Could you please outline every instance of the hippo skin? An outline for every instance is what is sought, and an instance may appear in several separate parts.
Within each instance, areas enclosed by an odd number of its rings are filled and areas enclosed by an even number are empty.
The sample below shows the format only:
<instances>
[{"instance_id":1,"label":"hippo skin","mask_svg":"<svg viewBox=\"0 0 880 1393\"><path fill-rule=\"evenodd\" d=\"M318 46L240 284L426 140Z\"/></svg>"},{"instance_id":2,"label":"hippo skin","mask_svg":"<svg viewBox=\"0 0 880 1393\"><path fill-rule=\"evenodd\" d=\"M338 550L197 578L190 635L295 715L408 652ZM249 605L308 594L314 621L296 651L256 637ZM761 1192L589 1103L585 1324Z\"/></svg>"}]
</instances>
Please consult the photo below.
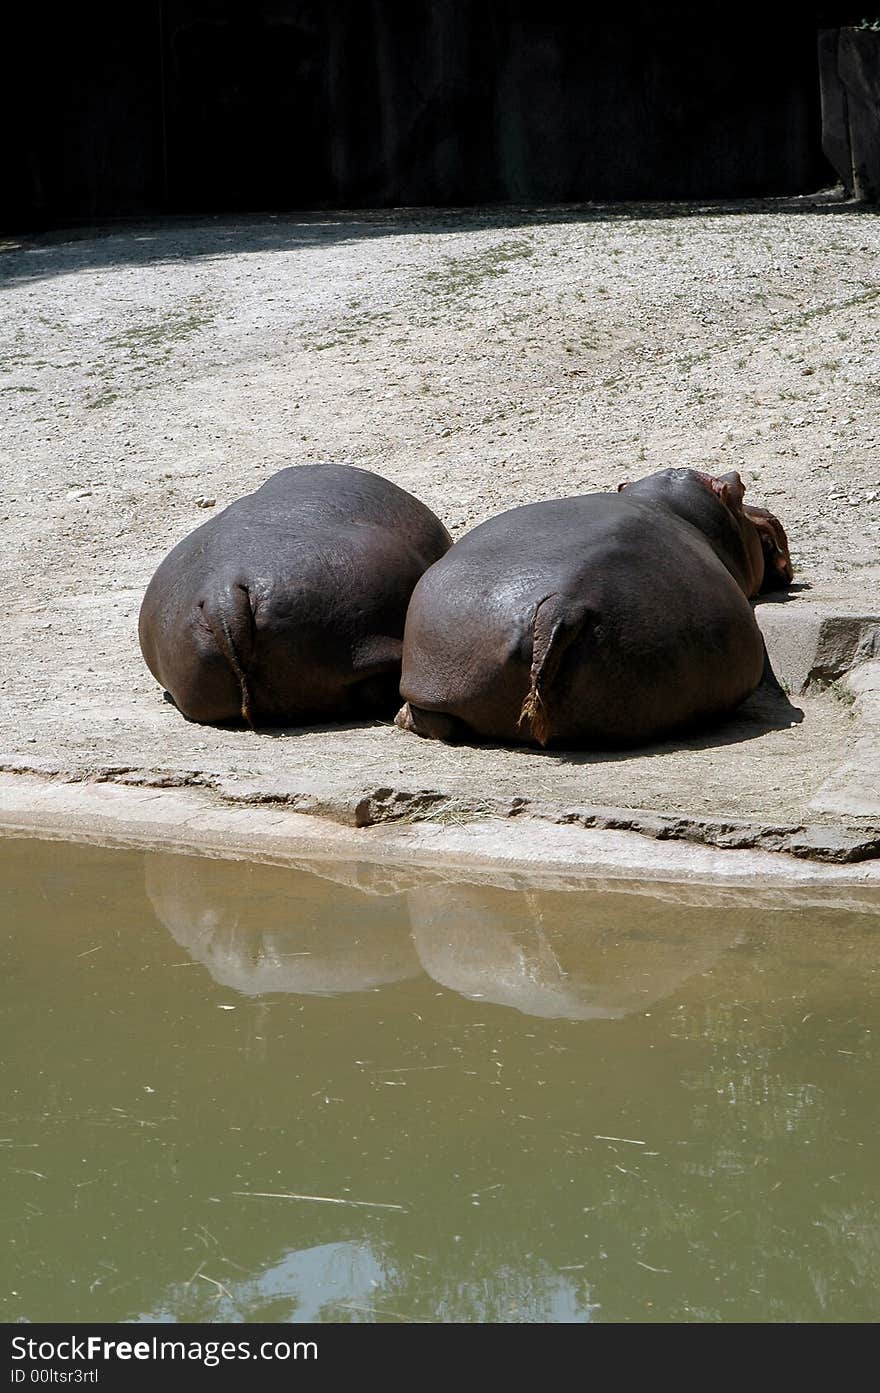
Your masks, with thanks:
<instances>
[{"instance_id":1,"label":"hippo skin","mask_svg":"<svg viewBox=\"0 0 880 1393\"><path fill-rule=\"evenodd\" d=\"M244 720L252 726L392 714L398 705L403 630L408 602L417 580L452 544L446 529L426 506L387 479L349 465L318 464L285 468L183 539L160 564L146 591L139 617L139 642L148 667L188 720L207 724Z\"/></svg>"},{"instance_id":2,"label":"hippo skin","mask_svg":"<svg viewBox=\"0 0 880 1393\"><path fill-rule=\"evenodd\" d=\"M620 487L619 491L533 503L505 512L469 532L421 578L412 596L405 630L399 726L420 735L453 741L478 739L537 744L599 747L642 743L708 723L732 711L760 684L767 655L749 600L762 589L788 585L792 574L785 531L773 514L743 507L743 483L736 472L716 478L688 469L667 469Z\"/></svg>"}]
</instances>

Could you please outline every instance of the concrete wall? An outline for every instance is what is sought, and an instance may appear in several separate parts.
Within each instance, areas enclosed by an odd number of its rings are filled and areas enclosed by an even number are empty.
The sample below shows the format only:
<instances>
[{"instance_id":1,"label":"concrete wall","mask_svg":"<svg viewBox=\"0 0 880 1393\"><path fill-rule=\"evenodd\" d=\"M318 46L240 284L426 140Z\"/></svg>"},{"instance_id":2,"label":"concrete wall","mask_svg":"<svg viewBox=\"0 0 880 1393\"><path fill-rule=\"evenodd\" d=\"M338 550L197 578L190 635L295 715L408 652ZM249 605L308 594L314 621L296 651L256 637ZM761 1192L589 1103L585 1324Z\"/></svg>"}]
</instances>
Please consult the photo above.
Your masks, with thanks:
<instances>
[{"instance_id":1,"label":"concrete wall","mask_svg":"<svg viewBox=\"0 0 880 1393\"><path fill-rule=\"evenodd\" d=\"M864 202L880 203L880 31L845 27L821 30L819 34L819 51L823 149L848 194Z\"/></svg>"},{"instance_id":2,"label":"concrete wall","mask_svg":"<svg viewBox=\"0 0 880 1393\"><path fill-rule=\"evenodd\" d=\"M7 225L171 211L740 195L805 191L828 177L820 146L815 20L800 0L662 5L641 0L603 12L561 0L202 0L156 0L145 4L65 6L61 16L31 10L3 22L16 57L6 97L14 147L5 167Z\"/></svg>"}]
</instances>

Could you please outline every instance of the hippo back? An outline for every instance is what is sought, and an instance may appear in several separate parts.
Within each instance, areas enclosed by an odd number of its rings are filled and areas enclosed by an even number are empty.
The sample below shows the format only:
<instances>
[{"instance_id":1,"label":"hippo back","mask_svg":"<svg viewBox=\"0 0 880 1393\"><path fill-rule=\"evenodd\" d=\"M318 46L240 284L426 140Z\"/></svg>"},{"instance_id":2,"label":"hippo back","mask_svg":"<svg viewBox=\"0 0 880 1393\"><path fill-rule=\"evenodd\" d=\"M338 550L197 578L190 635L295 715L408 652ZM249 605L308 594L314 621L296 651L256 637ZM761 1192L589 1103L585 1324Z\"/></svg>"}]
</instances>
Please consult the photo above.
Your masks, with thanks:
<instances>
[{"instance_id":1,"label":"hippo back","mask_svg":"<svg viewBox=\"0 0 880 1393\"><path fill-rule=\"evenodd\" d=\"M744 592L698 527L628 491L621 494L596 494L532 504L502 514L470 532L424 575L413 593L406 626L401 692L407 704L397 723L418 733L564 744L625 744L645 741L731 710L759 684L763 668L763 642Z\"/></svg>"},{"instance_id":2,"label":"hippo back","mask_svg":"<svg viewBox=\"0 0 880 1393\"><path fill-rule=\"evenodd\" d=\"M386 479L352 466L324 464L286 468L183 539L160 564L147 590L140 614L139 635L146 663L186 718L211 723L245 718L253 725L372 713L394 707L407 603L418 579L452 544L444 526L424 504Z\"/></svg>"}]
</instances>

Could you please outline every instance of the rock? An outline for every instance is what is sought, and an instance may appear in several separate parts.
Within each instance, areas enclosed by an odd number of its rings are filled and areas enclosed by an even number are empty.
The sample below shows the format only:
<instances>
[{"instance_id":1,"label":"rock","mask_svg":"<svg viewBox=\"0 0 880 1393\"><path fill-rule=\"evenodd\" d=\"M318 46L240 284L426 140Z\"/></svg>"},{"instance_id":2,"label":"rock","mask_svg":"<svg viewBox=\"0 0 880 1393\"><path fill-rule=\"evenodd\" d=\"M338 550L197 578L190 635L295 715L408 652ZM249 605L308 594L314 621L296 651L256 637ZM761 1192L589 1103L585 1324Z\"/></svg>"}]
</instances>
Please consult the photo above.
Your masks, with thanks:
<instances>
[{"instance_id":1,"label":"rock","mask_svg":"<svg viewBox=\"0 0 880 1393\"><path fill-rule=\"evenodd\" d=\"M858 862L875 858L880 850L880 834L874 829L868 828L863 831L820 825L811 825L791 835L786 850L794 856L842 864Z\"/></svg>"},{"instance_id":2,"label":"rock","mask_svg":"<svg viewBox=\"0 0 880 1393\"><path fill-rule=\"evenodd\" d=\"M803 693L812 685L823 686L835 681L857 664L880 655L880 613L862 613L842 614L835 606L798 600L797 614L787 613L787 605L768 603L757 605L755 615L764 636L773 669L780 682L793 694Z\"/></svg>"},{"instance_id":3,"label":"rock","mask_svg":"<svg viewBox=\"0 0 880 1393\"><path fill-rule=\"evenodd\" d=\"M213 508L216 504L216 498L205 496L199 496L194 500L197 507L206 509Z\"/></svg>"}]
</instances>

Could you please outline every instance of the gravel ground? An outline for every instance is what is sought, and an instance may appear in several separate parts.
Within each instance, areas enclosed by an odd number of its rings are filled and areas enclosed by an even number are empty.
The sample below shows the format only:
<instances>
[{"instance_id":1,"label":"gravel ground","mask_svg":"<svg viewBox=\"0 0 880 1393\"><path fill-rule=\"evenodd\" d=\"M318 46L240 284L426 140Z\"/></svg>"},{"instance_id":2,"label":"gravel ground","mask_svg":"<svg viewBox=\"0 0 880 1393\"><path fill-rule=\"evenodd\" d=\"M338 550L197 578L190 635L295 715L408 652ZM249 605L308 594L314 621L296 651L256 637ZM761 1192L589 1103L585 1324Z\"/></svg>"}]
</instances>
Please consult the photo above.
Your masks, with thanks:
<instances>
[{"instance_id":1,"label":"gravel ground","mask_svg":"<svg viewBox=\"0 0 880 1393\"><path fill-rule=\"evenodd\" d=\"M607 487L670 464L742 471L750 501L771 506L788 528L801 593L871 612L880 594L880 219L828 191L811 199L724 204L389 212L169 222L84 229L2 244L0 584L8 628L2 652L0 763L85 769L103 761L140 769L252 772L296 766L305 747L187 726L163 700L136 647L136 616L145 585L166 550L208 516L285 465L333 458L369 467L418 494L457 535L495 512L526 501ZM381 783L383 767L435 759L425 744L383 727L308 737L314 760L356 766ZM664 775L646 792L647 758L628 762L617 791L644 806L663 803ZM494 752L521 781L554 767L541 757ZM565 773L585 797L596 794L579 763ZM711 811L724 811L725 776L721 769ZM792 733L773 732L800 768ZM837 759L847 738L837 729L826 740ZM707 800L702 766L692 793ZM452 752L437 750L438 768L447 768Z\"/></svg>"}]
</instances>

